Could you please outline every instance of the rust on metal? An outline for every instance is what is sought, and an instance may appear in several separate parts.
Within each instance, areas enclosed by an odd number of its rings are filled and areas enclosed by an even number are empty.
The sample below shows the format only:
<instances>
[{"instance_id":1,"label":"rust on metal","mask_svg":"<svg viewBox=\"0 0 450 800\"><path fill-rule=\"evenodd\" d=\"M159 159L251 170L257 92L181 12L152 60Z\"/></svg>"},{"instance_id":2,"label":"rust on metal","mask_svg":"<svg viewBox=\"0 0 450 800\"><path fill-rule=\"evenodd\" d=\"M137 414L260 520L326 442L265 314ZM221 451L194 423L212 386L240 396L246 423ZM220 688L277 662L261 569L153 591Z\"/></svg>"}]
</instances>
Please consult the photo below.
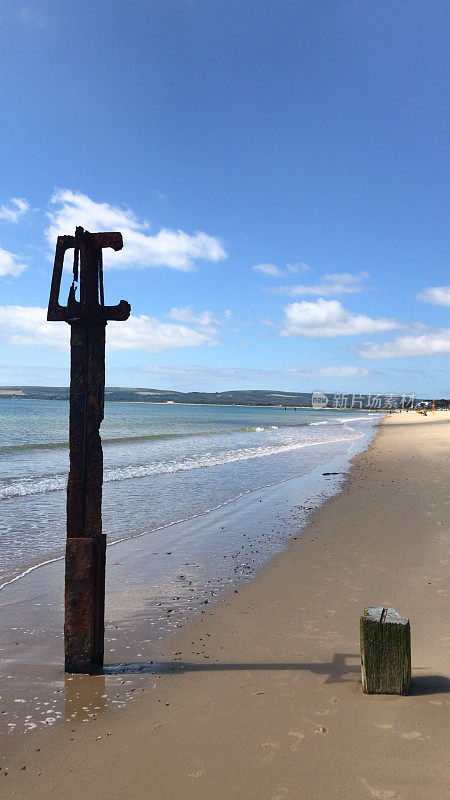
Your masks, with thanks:
<instances>
[{"instance_id":1,"label":"rust on metal","mask_svg":"<svg viewBox=\"0 0 450 800\"><path fill-rule=\"evenodd\" d=\"M117 251L123 247L122 235L118 232L91 233L78 226L74 236L58 236L47 319L51 321L66 321L71 327L71 366L69 438L70 468L67 489L67 530L65 584L65 671L70 672L89 672L103 666L104 642L104 610L106 537L102 532L102 512L103 457L100 434L100 427L104 414L105 365L105 329L108 320L126 320L130 314L130 305L122 299L117 306L105 306L104 301L102 249L109 247ZM59 297L64 259L67 249L74 249L73 278L66 307L59 304Z\"/></svg>"}]
</instances>

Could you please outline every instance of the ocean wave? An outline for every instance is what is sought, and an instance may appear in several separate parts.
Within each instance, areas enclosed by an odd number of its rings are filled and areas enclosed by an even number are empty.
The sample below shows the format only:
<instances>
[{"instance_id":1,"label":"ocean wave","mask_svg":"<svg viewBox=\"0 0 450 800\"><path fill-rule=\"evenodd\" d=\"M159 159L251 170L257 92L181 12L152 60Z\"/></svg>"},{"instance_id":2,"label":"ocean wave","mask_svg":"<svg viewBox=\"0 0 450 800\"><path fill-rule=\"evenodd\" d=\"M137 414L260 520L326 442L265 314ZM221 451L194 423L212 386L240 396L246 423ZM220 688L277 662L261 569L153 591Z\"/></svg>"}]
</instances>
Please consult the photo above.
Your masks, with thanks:
<instances>
[{"instance_id":1,"label":"ocean wave","mask_svg":"<svg viewBox=\"0 0 450 800\"><path fill-rule=\"evenodd\" d=\"M56 475L45 477L40 477L13 479L3 483L7 485L0 486L0 499L4 500L31 495L39 494L43 494L64 489L67 484L67 474L63 475Z\"/></svg>"},{"instance_id":2,"label":"ocean wave","mask_svg":"<svg viewBox=\"0 0 450 800\"><path fill-rule=\"evenodd\" d=\"M159 474L167 474L217 466L270 456L301 449L312 446L324 445L341 441L351 441L365 435L348 427L347 435L315 440L287 442L256 447L243 447L230 450L223 450L217 453L204 453L182 459L171 459L144 464L133 464L112 468L105 469L104 476L104 482L108 482L148 477ZM13 479L0 487L0 499L4 500L31 495L47 493L64 489L67 483L67 475L56 474L51 476L28 478Z\"/></svg>"},{"instance_id":3,"label":"ocean wave","mask_svg":"<svg viewBox=\"0 0 450 800\"><path fill-rule=\"evenodd\" d=\"M279 426L272 425L269 425L265 426L258 426L254 427L248 426L242 427L238 429L241 432L260 432L268 430L279 430ZM291 427L289 426L282 426L285 427ZM302 426L297 426L300 427Z\"/></svg>"},{"instance_id":4,"label":"ocean wave","mask_svg":"<svg viewBox=\"0 0 450 800\"><path fill-rule=\"evenodd\" d=\"M362 421L373 420L374 419L374 415L369 415L371 416L360 416L336 420L337 424L345 425L349 422L358 422Z\"/></svg>"},{"instance_id":5,"label":"ocean wave","mask_svg":"<svg viewBox=\"0 0 450 800\"><path fill-rule=\"evenodd\" d=\"M125 436L102 437L102 445L115 444L128 444L140 442L159 440L168 440L204 436L217 435L223 432L219 430L211 430L207 431L185 432L154 434L137 434ZM61 441L24 443L0 446L0 454L5 454L24 451L43 450L68 449L70 443L66 440L59 440Z\"/></svg>"},{"instance_id":6,"label":"ocean wave","mask_svg":"<svg viewBox=\"0 0 450 800\"><path fill-rule=\"evenodd\" d=\"M142 442L150 442L198 437L223 436L233 435L238 432L260 432L266 430L278 430L279 426L272 425L270 426L243 427L226 430L220 428L202 431L194 431L139 434L134 434L126 436L102 436L102 444L105 446L115 444L121 444L125 445ZM38 442L13 444L0 446L0 455L3 454L7 455L16 452L30 452L35 450L42 451L49 450L68 449L70 443L66 440L60 440L58 441Z\"/></svg>"},{"instance_id":7,"label":"ocean wave","mask_svg":"<svg viewBox=\"0 0 450 800\"><path fill-rule=\"evenodd\" d=\"M212 506L200 512L168 522L138 533L133 533L111 540L107 541L107 546L111 547L134 539L141 538L147 535L171 528L177 525L188 521L207 516L223 508L233 504L246 496L265 489L280 485L300 476L296 475L287 477L277 481L266 484L259 485L245 490L230 498ZM64 554L60 554L44 560L30 566L18 573L0 583L0 591L6 587L19 581L31 573L49 564L64 560Z\"/></svg>"},{"instance_id":8,"label":"ocean wave","mask_svg":"<svg viewBox=\"0 0 450 800\"><path fill-rule=\"evenodd\" d=\"M327 420L323 420L315 422L310 422L309 427L319 426L326 425L346 425L350 422L361 422L375 419L373 414L369 416L360 414L362 415L351 417L335 418L331 418Z\"/></svg>"}]
</instances>

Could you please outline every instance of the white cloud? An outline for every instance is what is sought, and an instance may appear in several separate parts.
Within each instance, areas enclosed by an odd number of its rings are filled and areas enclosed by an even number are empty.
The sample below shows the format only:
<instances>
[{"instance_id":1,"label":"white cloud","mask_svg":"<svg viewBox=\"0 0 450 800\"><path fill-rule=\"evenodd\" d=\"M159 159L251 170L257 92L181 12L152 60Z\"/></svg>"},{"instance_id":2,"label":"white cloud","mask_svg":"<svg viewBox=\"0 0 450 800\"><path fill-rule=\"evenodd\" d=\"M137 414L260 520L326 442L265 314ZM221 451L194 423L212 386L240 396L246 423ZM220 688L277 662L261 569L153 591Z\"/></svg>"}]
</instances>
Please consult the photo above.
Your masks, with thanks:
<instances>
[{"instance_id":1,"label":"white cloud","mask_svg":"<svg viewBox=\"0 0 450 800\"><path fill-rule=\"evenodd\" d=\"M29 209L29 204L25 199L12 197L8 204L2 204L0 207L0 219L13 223L17 223L26 213Z\"/></svg>"},{"instance_id":2,"label":"white cloud","mask_svg":"<svg viewBox=\"0 0 450 800\"><path fill-rule=\"evenodd\" d=\"M258 272L274 277L280 277L295 273L305 272L303 273L314 271L312 267L305 262L295 263L288 263L285 268L278 267L278 266L271 263L267 263L263 262L252 267L252 270Z\"/></svg>"},{"instance_id":3,"label":"white cloud","mask_svg":"<svg viewBox=\"0 0 450 800\"><path fill-rule=\"evenodd\" d=\"M42 345L52 347L53 349L64 350L68 347L70 330L66 323L47 323L47 309L40 307L0 306L0 335L9 343L15 345Z\"/></svg>"},{"instance_id":4,"label":"white cloud","mask_svg":"<svg viewBox=\"0 0 450 800\"><path fill-rule=\"evenodd\" d=\"M318 369L318 374L325 377L363 377L371 374L369 369L355 366L332 366Z\"/></svg>"},{"instance_id":5,"label":"white cloud","mask_svg":"<svg viewBox=\"0 0 450 800\"><path fill-rule=\"evenodd\" d=\"M297 273L301 272L306 273L315 272L314 267L303 261L299 263L289 264L286 265L287 272L293 273Z\"/></svg>"},{"instance_id":6,"label":"white cloud","mask_svg":"<svg viewBox=\"0 0 450 800\"><path fill-rule=\"evenodd\" d=\"M175 375L182 373L189 375L202 376L247 378L270 377L276 379L281 377L300 378L307 376L342 377L360 377L370 375L371 371L365 368L350 366L333 366L329 367L297 369L293 368L279 369L273 369L234 367L229 368L197 366L171 366L145 365L140 368L144 371L154 371L162 374Z\"/></svg>"},{"instance_id":7,"label":"white cloud","mask_svg":"<svg viewBox=\"0 0 450 800\"><path fill-rule=\"evenodd\" d=\"M152 352L159 352L169 349L183 347L192 347L216 344L215 329L196 330L185 325L161 322L155 318L142 315L138 317L131 316L127 322L108 322L107 337L107 347L111 350L144 350Z\"/></svg>"},{"instance_id":8,"label":"white cloud","mask_svg":"<svg viewBox=\"0 0 450 800\"><path fill-rule=\"evenodd\" d=\"M179 322L189 323L203 327L208 327L220 325L220 321L209 311L205 310L196 314L189 305L183 308L173 307L168 313L168 317Z\"/></svg>"},{"instance_id":9,"label":"white cloud","mask_svg":"<svg viewBox=\"0 0 450 800\"><path fill-rule=\"evenodd\" d=\"M46 232L47 239L53 252L57 235L72 234L76 226L80 225L91 231L122 231L125 248L115 254L105 249L104 257L106 266L117 268L164 266L183 271L195 270L198 259L215 262L226 257L226 252L218 239L200 231L190 235L181 230L163 229L153 235L148 234L149 225L147 221L140 222L131 209L124 209L105 203L98 203L92 200L86 195L68 190L62 190L55 193L51 201L54 208L48 213L50 224Z\"/></svg>"},{"instance_id":10,"label":"white cloud","mask_svg":"<svg viewBox=\"0 0 450 800\"><path fill-rule=\"evenodd\" d=\"M361 357L373 359L384 359L427 356L432 355L450 353L450 328L445 329L440 329L417 335L410 335L398 336L393 341L378 343L366 343L361 346L358 351Z\"/></svg>"},{"instance_id":11,"label":"white cloud","mask_svg":"<svg viewBox=\"0 0 450 800\"><path fill-rule=\"evenodd\" d=\"M276 388L280 384L294 386L296 391L305 390L300 382L306 379L333 378L354 378L365 377L373 373L368 369L354 366L337 366L299 369L291 368L279 369L239 367L212 367L196 365L188 366L170 366L148 364L138 367L141 372L153 374L159 386L162 383L172 389L176 387L189 391L195 386L202 390L209 386L211 391L217 390L218 385L231 388L255 386L260 388L269 385Z\"/></svg>"},{"instance_id":12,"label":"white cloud","mask_svg":"<svg viewBox=\"0 0 450 800\"><path fill-rule=\"evenodd\" d=\"M252 270L266 274L272 277L279 277L290 274L302 272L309 272L313 271L313 268L305 262L301 262L298 264L294 264L288 263L285 268L281 268L271 263L261 263L252 267Z\"/></svg>"},{"instance_id":13,"label":"white cloud","mask_svg":"<svg viewBox=\"0 0 450 800\"><path fill-rule=\"evenodd\" d=\"M369 276L367 272L364 271L357 274L347 273L349 272L324 274L317 285L300 285L276 287L270 290L277 294L283 294L294 297L304 295L308 295L324 297L342 294L351 294L363 291L363 285Z\"/></svg>"},{"instance_id":14,"label":"white cloud","mask_svg":"<svg viewBox=\"0 0 450 800\"><path fill-rule=\"evenodd\" d=\"M182 347L191 347L216 344L215 329L196 330L184 325L161 322L153 317L141 316L132 316L125 322L109 322L107 329L107 347L109 351L144 350L152 352L160 352L168 349ZM65 323L47 322L47 309L40 307L0 306L0 335L9 343L15 345L31 345L46 346L59 350L67 350L69 343L69 326Z\"/></svg>"},{"instance_id":15,"label":"white cloud","mask_svg":"<svg viewBox=\"0 0 450 800\"><path fill-rule=\"evenodd\" d=\"M28 266L19 262L16 255L0 247L0 277L9 274L15 276L17 276L23 272Z\"/></svg>"},{"instance_id":16,"label":"white cloud","mask_svg":"<svg viewBox=\"0 0 450 800\"><path fill-rule=\"evenodd\" d=\"M262 263L256 265L252 267L253 270L274 277L283 275L283 271L275 265L270 263Z\"/></svg>"},{"instance_id":17,"label":"white cloud","mask_svg":"<svg viewBox=\"0 0 450 800\"><path fill-rule=\"evenodd\" d=\"M316 301L305 301L289 303L284 309L285 319L280 332L280 336L300 336L312 338L316 337L320 338L329 337L378 333L403 327L400 323L392 319L384 318L372 318L363 314L355 314L343 308L342 304L336 300L325 300L321 298Z\"/></svg>"},{"instance_id":18,"label":"white cloud","mask_svg":"<svg viewBox=\"0 0 450 800\"><path fill-rule=\"evenodd\" d=\"M423 302L430 303L434 305L439 305L450 306L450 286L442 286L438 287L428 287L418 294L416 298Z\"/></svg>"}]
</instances>

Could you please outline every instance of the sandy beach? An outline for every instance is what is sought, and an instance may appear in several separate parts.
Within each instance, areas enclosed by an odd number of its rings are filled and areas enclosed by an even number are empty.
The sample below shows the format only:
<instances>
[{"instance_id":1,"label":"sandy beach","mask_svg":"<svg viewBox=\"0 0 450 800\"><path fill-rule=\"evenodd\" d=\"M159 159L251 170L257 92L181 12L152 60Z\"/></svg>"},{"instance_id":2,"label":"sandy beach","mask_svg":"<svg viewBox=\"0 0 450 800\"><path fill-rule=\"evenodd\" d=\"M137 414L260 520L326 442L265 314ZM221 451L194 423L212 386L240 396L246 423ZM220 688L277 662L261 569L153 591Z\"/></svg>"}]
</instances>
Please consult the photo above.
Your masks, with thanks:
<instances>
[{"instance_id":1,"label":"sandy beach","mask_svg":"<svg viewBox=\"0 0 450 800\"><path fill-rule=\"evenodd\" d=\"M161 669L144 668L136 702L117 711L108 709L84 725L72 721L29 736L0 772L0 796L13 800L90 798L169 800L377 800L444 800L450 793L446 759L450 673L448 614L449 458L450 412L432 415L396 414L384 420L369 450L356 457L343 491L316 512L307 528L267 564L254 579L223 596L161 643ZM360 688L359 617L367 605L390 606L411 619L413 687L410 697L364 695Z\"/></svg>"}]
</instances>

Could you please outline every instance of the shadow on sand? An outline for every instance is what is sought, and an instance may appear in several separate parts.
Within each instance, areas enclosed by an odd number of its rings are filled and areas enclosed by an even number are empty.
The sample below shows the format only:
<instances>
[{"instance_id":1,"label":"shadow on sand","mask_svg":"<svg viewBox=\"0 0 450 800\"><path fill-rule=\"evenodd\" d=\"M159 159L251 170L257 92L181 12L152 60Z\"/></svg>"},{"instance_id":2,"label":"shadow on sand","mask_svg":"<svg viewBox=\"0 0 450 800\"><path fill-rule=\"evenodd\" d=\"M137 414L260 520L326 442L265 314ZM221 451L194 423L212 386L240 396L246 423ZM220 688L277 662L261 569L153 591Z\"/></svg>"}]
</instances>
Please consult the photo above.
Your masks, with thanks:
<instances>
[{"instance_id":1,"label":"shadow on sand","mask_svg":"<svg viewBox=\"0 0 450 800\"><path fill-rule=\"evenodd\" d=\"M315 674L322 675L327 677L326 683L337 683L348 682L352 679L343 677L350 673L355 674L360 673L359 654L338 654L334 655L332 661L324 663L317 662L309 663L305 662L287 663L192 663L180 661L164 662L149 662L121 663L105 665L101 674L112 675L135 674L174 674L187 672L251 671L309 671ZM347 664L347 659L357 660L356 664Z\"/></svg>"},{"instance_id":2,"label":"shadow on sand","mask_svg":"<svg viewBox=\"0 0 450 800\"><path fill-rule=\"evenodd\" d=\"M411 683L411 695L420 695L445 694L450 692L450 680L448 677L439 675L429 675L427 676L423 676L413 677Z\"/></svg>"},{"instance_id":3,"label":"shadow on sand","mask_svg":"<svg viewBox=\"0 0 450 800\"><path fill-rule=\"evenodd\" d=\"M107 675L147 674L155 675L169 674L180 674L186 672L256 671L309 671L316 675L326 676L325 683L329 684L355 682L353 678L348 675L360 675L360 658L358 653L336 653L333 657L331 662L261 663L192 663L180 661L162 662L142 662L120 663L105 665L100 674ZM435 675L412 677L410 694L414 696L421 695L441 694L450 692L450 680L447 676ZM352 659L354 663L348 663L348 659Z\"/></svg>"}]
</instances>

